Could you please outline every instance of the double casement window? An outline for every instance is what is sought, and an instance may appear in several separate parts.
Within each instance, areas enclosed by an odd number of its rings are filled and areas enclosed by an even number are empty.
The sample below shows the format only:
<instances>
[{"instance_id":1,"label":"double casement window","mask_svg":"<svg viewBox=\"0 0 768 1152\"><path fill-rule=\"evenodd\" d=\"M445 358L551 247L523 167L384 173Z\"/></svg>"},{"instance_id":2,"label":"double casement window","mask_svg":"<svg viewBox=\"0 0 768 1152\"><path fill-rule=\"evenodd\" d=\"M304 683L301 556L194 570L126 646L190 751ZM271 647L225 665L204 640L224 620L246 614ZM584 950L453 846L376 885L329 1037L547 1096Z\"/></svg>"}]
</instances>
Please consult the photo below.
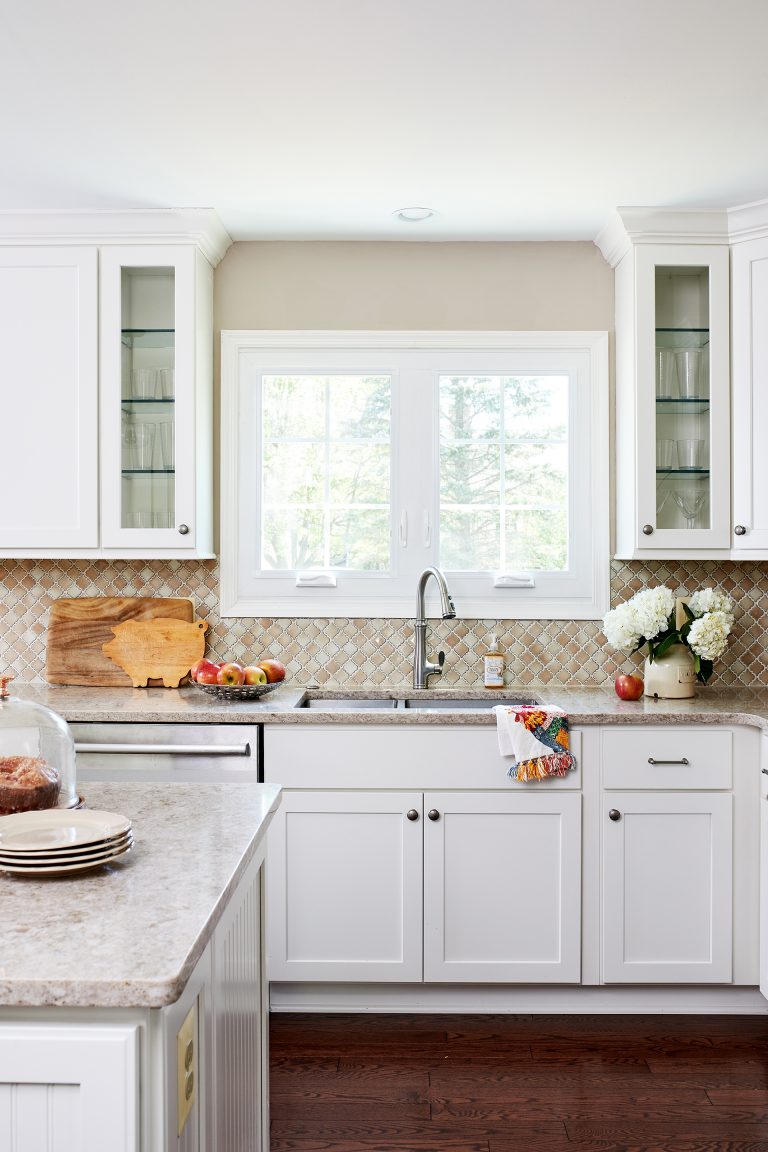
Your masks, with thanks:
<instances>
[{"instance_id":1,"label":"double casement window","mask_svg":"<svg viewBox=\"0 0 768 1152\"><path fill-rule=\"evenodd\" d=\"M608 606L608 370L606 333L228 332L222 333L221 540L223 616L316 617L407 617L413 615L416 581L423 568L435 564L446 572L459 616L475 618L600 618Z\"/></svg>"}]
</instances>

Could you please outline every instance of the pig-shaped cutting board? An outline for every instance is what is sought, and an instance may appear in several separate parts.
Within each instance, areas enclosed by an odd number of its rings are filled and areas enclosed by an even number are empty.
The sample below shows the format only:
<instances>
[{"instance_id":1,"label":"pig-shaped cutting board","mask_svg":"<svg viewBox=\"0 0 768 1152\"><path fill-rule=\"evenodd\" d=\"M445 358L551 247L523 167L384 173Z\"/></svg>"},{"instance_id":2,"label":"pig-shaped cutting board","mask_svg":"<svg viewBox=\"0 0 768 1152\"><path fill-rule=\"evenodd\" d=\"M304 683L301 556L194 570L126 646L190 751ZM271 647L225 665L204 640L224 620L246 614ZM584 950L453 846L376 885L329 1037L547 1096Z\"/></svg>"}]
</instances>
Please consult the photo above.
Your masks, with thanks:
<instances>
[{"instance_id":1,"label":"pig-shaped cutting board","mask_svg":"<svg viewBox=\"0 0 768 1152\"><path fill-rule=\"evenodd\" d=\"M202 620L191 622L167 619L157 619L144 621L130 620L113 626L114 639L101 646L104 654L128 674L134 687L147 686L149 679L161 680L165 687L174 688L204 654L207 622Z\"/></svg>"}]
</instances>

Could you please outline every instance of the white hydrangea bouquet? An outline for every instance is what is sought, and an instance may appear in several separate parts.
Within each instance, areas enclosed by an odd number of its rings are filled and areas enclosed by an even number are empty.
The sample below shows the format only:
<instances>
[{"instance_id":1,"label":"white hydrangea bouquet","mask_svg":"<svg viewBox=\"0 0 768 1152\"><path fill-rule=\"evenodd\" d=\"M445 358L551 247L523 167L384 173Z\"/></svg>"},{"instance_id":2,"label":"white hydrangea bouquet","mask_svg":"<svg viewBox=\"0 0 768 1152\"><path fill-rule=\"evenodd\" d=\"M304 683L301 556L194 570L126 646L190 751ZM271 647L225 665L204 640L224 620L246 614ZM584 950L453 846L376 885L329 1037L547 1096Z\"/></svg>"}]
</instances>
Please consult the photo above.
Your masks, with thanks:
<instances>
[{"instance_id":1,"label":"white hydrangea bouquet","mask_svg":"<svg viewBox=\"0 0 768 1152\"><path fill-rule=\"evenodd\" d=\"M685 621L678 628L676 620L676 598L671 590L664 586L638 592L628 601L608 612L604 618L603 631L610 645L629 655L647 644L650 662L663 656L673 644L681 643L692 651L697 680L705 684L713 673L713 661L725 652L734 620L735 606L730 597L712 588L705 588L692 594L683 605Z\"/></svg>"}]
</instances>

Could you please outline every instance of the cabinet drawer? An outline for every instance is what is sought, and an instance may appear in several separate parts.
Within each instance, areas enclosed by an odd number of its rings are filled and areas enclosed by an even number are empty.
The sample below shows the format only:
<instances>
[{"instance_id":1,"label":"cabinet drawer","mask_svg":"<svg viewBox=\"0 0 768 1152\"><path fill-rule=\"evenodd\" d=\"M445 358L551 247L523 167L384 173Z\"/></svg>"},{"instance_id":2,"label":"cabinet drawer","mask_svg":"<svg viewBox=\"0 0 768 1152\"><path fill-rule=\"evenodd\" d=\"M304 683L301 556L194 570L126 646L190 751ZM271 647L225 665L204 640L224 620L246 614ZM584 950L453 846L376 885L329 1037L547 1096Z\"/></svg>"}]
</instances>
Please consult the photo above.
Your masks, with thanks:
<instances>
[{"instance_id":1,"label":"cabinet drawer","mask_svg":"<svg viewBox=\"0 0 768 1152\"><path fill-rule=\"evenodd\" d=\"M731 789L733 781L733 752L731 731L720 728L650 727L605 730L602 735L602 780L604 789Z\"/></svg>"},{"instance_id":2,"label":"cabinet drawer","mask_svg":"<svg viewBox=\"0 0 768 1152\"><path fill-rule=\"evenodd\" d=\"M337 788L374 789L448 789L544 791L581 789L582 779L582 732L571 729L571 748L577 767L565 777L527 783L510 779L507 775L511 760L500 755L496 726L450 726L416 725L379 727L354 725L266 725L264 735L264 780L290 788L313 789Z\"/></svg>"}]
</instances>

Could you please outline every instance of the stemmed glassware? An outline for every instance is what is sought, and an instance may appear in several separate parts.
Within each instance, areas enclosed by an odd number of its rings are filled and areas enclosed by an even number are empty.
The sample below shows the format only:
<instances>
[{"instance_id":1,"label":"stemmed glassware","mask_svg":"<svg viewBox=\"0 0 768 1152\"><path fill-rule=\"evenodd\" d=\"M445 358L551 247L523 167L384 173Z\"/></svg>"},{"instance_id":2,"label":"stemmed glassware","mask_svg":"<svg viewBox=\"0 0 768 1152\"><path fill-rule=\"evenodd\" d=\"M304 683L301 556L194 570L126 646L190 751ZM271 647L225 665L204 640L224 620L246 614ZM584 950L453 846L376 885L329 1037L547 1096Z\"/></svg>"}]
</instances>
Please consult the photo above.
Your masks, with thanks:
<instances>
[{"instance_id":1,"label":"stemmed glassware","mask_svg":"<svg viewBox=\"0 0 768 1152\"><path fill-rule=\"evenodd\" d=\"M672 496L675 503L682 513L686 520L686 529L692 529L695 527L696 517L703 506L707 495L706 491L695 492L681 491L673 491Z\"/></svg>"}]
</instances>

